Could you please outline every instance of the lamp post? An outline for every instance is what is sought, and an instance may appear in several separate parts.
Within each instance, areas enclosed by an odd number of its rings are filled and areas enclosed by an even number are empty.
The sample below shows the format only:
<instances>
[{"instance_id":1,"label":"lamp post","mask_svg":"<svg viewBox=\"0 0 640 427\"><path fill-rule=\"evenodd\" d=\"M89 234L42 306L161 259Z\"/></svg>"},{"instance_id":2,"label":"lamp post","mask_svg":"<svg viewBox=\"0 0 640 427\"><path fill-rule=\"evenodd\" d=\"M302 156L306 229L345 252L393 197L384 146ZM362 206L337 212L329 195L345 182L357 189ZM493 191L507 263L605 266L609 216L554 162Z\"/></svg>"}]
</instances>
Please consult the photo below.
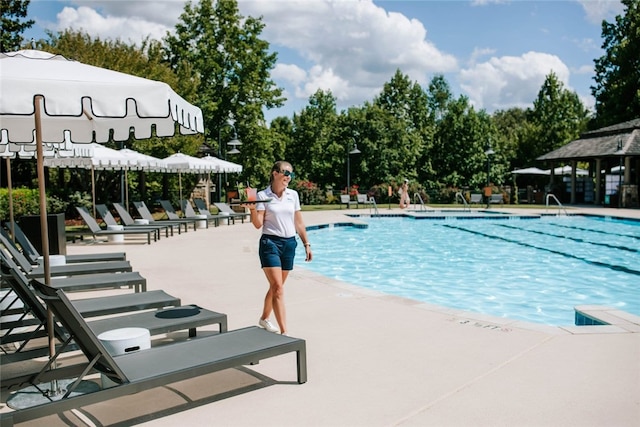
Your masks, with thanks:
<instances>
[{"instance_id":1,"label":"lamp post","mask_svg":"<svg viewBox=\"0 0 640 427\"><path fill-rule=\"evenodd\" d=\"M489 208L490 200L491 195L489 191L490 185L490 161L491 155L495 154L495 152L491 147L490 143L488 144L488 148L485 152L486 157L487 155L487 178L485 190L486 205L487 209Z\"/></svg>"},{"instance_id":2,"label":"lamp post","mask_svg":"<svg viewBox=\"0 0 640 427\"><path fill-rule=\"evenodd\" d=\"M361 152L357 147L357 145L354 139L353 145L353 149L350 150L347 155L347 195L350 195L350 158L352 154L360 154ZM346 149L349 150L349 145Z\"/></svg>"},{"instance_id":3,"label":"lamp post","mask_svg":"<svg viewBox=\"0 0 640 427\"><path fill-rule=\"evenodd\" d=\"M226 154L239 154L240 152L237 147L242 144L238 138L236 129L233 123L228 122L219 127L218 144L218 158L222 159L221 131L224 126L230 126L233 130L233 135L232 140L228 141L226 145L231 147L230 151L225 151L224 161L226 158ZM218 172L218 176L217 201L220 202L221 200L222 184L222 177L220 172ZM225 174L226 177L226 171Z\"/></svg>"}]
</instances>

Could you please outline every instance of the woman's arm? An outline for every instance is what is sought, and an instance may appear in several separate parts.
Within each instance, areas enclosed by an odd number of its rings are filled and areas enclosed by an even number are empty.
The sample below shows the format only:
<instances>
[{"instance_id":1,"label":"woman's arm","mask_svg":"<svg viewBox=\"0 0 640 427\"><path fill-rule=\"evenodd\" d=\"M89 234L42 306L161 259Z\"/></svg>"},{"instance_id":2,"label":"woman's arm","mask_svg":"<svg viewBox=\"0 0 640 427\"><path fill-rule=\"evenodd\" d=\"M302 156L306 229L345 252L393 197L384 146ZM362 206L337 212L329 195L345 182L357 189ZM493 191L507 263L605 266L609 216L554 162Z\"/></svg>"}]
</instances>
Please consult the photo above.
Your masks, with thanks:
<instances>
[{"instance_id":1,"label":"woman's arm","mask_svg":"<svg viewBox=\"0 0 640 427\"><path fill-rule=\"evenodd\" d=\"M297 233L300 237L305 247L305 255L306 253L305 261L311 261L313 257L310 243L307 236L306 227L304 223L301 211L296 211L294 215L295 228Z\"/></svg>"},{"instance_id":2,"label":"woman's arm","mask_svg":"<svg viewBox=\"0 0 640 427\"><path fill-rule=\"evenodd\" d=\"M255 205L251 205L249 208L250 216L250 220L256 229L260 229L263 225L264 220L265 210L256 210Z\"/></svg>"}]
</instances>

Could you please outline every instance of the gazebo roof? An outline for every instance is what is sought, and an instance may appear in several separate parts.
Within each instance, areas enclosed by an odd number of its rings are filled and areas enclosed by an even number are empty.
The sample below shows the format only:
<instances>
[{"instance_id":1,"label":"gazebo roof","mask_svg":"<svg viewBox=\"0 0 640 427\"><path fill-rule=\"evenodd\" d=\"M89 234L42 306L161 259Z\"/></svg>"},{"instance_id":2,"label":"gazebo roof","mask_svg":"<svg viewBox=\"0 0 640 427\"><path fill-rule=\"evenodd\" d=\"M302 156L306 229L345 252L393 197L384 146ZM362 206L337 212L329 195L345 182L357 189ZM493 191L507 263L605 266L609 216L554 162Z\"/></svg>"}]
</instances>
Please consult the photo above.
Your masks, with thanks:
<instances>
[{"instance_id":1,"label":"gazebo roof","mask_svg":"<svg viewBox=\"0 0 640 427\"><path fill-rule=\"evenodd\" d=\"M640 118L633 120L583 133L580 139L572 141L565 145L555 150L538 157L537 160L543 161L554 160L579 160L606 157L631 156L640 156ZM622 141L622 149L618 151L618 141Z\"/></svg>"}]
</instances>

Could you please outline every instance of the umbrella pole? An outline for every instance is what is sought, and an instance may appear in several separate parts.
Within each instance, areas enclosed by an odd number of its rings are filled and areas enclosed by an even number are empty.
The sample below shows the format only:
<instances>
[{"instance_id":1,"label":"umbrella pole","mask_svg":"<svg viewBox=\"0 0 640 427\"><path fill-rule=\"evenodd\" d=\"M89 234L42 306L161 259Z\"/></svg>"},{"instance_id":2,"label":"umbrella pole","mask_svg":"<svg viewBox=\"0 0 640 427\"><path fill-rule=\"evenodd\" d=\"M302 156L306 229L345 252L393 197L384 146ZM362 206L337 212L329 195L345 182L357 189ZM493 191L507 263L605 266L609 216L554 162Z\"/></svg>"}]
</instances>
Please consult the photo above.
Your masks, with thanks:
<instances>
[{"instance_id":1,"label":"umbrella pole","mask_svg":"<svg viewBox=\"0 0 640 427\"><path fill-rule=\"evenodd\" d=\"M95 187L95 170L93 166L92 164L91 171L92 193L93 216L95 219L96 217L96 206Z\"/></svg>"},{"instance_id":2,"label":"umbrella pole","mask_svg":"<svg viewBox=\"0 0 640 427\"><path fill-rule=\"evenodd\" d=\"M124 186L125 200L125 209L129 210L128 205L129 207L128 198L128 170L125 169L124 173L125 183L124 181L125 188Z\"/></svg>"},{"instance_id":3,"label":"umbrella pole","mask_svg":"<svg viewBox=\"0 0 640 427\"><path fill-rule=\"evenodd\" d=\"M9 157L6 158L7 178L8 191L9 201L9 207L10 227L11 237L15 242L14 212L13 206L12 185L11 172L10 165L10 161Z\"/></svg>"},{"instance_id":4,"label":"umbrella pole","mask_svg":"<svg viewBox=\"0 0 640 427\"><path fill-rule=\"evenodd\" d=\"M182 185L181 176L181 172L179 172L179 200L182 200Z\"/></svg>"},{"instance_id":5,"label":"umbrella pole","mask_svg":"<svg viewBox=\"0 0 640 427\"><path fill-rule=\"evenodd\" d=\"M41 108L42 96L35 96L35 125L36 137L37 171L39 191L40 207L40 216L41 232L42 250L44 273L44 280L46 285L50 287L51 281L51 273L50 268L48 230L45 185L43 145L42 139L41 118ZM47 307L47 329L49 348L49 354L51 358L55 356L54 319L52 311ZM57 380L51 380L51 388L50 393L55 395L60 392ZM51 365L51 369L55 369L55 362Z\"/></svg>"}]
</instances>

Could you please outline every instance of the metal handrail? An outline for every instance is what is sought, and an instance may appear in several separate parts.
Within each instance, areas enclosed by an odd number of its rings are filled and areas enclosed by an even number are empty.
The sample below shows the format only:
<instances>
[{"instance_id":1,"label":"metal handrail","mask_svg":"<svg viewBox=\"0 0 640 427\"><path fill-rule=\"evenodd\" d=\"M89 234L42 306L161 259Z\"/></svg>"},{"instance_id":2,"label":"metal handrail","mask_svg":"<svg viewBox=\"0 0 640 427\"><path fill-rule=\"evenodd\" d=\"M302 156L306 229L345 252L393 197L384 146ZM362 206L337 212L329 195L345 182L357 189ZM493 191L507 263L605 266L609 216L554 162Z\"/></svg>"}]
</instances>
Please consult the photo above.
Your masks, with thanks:
<instances>
[{"instance_id":1,"label":"metal handrail","mask_svg":"<svg viewBox=\"0 0 640 427\"><path fill-rule=\"evenodd\" d=\"M464 196L461 192L457 192L455 195L455 199L456 201L459 197L462 201L464 206L464 211L471 211L471 209Z\"/></svg>"},{"instance_id":2,"label":"metal handrail","mask_svg":"<svg viewBox=\"0 0 640 427\"><path fill-rule=\"evenodd\" d=\"M369 199L370 207L370 215L371 213L371 208L375 209L374 210L374 214L376 215L379 215L379 213L377 205L374 197L372 195Z\"/></svg>"},{"instance_id":3,"label":"metal handrail","mask_svg":"<svg viewBox=\"0 0 640 427\"><path fill-rule=\"evenodd\" d=\"M568 216L568 212L566 209L557 198L554 194L550 193L549 192L546 196L546 210L550 209L549 208L549 200L552 199L557 203L559 210L563 210L566 216L567 214Z\"/></svg>"},{"instance_id":4,"label":"metal handrail","mask_svg":"<svg viewBox=\"0 0 640 427\"><path fill-rule=\"evenodd\" d=\"M414 198L413 200L414 204L414 208L415 210L416 200L417 199L418 199L421 207L420 210L423 211L427 210L423 200L422 199L419 193L415 192L417 193L414 193Z\"/></svg>"}]
</instances>

